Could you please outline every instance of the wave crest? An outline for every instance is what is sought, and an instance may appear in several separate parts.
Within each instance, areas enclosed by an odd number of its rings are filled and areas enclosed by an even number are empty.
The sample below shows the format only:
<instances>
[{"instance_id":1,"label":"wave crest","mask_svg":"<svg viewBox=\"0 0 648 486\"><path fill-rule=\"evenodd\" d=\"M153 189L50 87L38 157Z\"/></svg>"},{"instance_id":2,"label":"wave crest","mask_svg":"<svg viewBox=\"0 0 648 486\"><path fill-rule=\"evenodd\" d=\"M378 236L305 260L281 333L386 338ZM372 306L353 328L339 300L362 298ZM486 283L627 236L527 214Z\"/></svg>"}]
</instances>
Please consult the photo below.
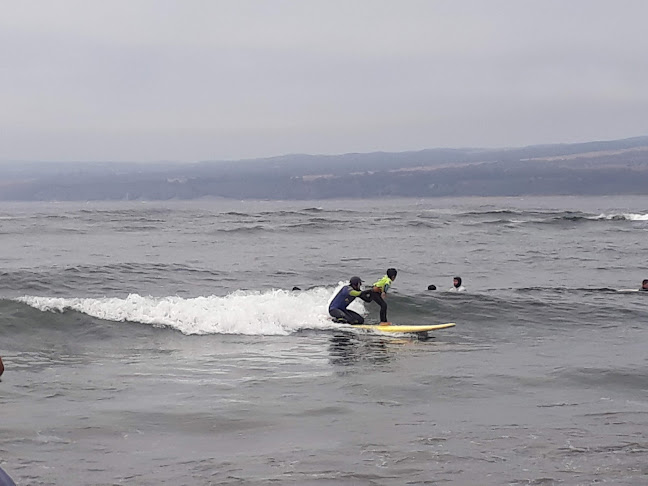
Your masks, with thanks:
<instances>
[{"instance_id":1,"label":"wave crest","mask_svg":"<svg viewBox=\"0 0 648 486\"><path fill-rule=\"evenodd\" d=\"M104 320L123 322L134 322L172 328L188 335L221 334L266 335L287 335L303 329L331 329L339 326L331 321L328 314L328 304L336 290L321 287L299 292L282 290L258 291L237 291L223 297L215 296L188 298L173 296L158 298L131 294L124 298L61 298L24 296L16 300L42 311L60 312L75 311ZM365 312L362 303L357 301L351 304L359 312Z\"/></svg>"}]
</instances>

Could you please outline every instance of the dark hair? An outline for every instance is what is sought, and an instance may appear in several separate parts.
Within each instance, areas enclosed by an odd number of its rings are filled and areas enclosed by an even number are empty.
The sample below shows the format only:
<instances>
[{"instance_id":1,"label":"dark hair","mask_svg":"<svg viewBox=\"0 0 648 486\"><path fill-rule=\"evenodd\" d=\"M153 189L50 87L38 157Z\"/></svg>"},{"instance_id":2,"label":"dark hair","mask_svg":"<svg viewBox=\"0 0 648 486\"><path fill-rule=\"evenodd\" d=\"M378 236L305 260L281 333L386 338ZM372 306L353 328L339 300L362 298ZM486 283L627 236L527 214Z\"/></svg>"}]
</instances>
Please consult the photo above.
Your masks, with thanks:
<instances>
[{"instance_id":1,"label":"dark hair","mask_svg":"<svg viewBox=\"0 0 648 486\"><path fill-rule=\"evenodd\" d=\"M391 279L395 278L397 275L397 270L394 268L388 268L386 272L387 276Z\"/></svg>"},{"instance_id":2,"label":"dark hair","mask_svg":"<svg viewBox=\"0 0 648 486\"><path fill-rule=\"evenodd\" d=\"M430 285L429 285L427 289L430 290L435 290L438 288L434 285L432 284Z\"/></svg>"},{"instance_id":3,"label":"dark hair","mask_svg":"<svg viewBox=\"0 0 648 486\"><path fill-rule=\"evenodd\" d=\"M461 286L462 282L462 281L461 277L460 277L456 276L458 277L453 277L455 278L453 279L458 281L458 285L455 285L455 287L457 287Z\"/></svg>"},{"instance_id":4,"label":"dark hair","mask_svg":"<svg viewBox=\"0 0 648 486\"><path fill-rule=\"evenodd\" d=\"M646 285L644 284L648 283L648 279L644 279L642 282L642 285Z\"/></svg>"}]
</instances>

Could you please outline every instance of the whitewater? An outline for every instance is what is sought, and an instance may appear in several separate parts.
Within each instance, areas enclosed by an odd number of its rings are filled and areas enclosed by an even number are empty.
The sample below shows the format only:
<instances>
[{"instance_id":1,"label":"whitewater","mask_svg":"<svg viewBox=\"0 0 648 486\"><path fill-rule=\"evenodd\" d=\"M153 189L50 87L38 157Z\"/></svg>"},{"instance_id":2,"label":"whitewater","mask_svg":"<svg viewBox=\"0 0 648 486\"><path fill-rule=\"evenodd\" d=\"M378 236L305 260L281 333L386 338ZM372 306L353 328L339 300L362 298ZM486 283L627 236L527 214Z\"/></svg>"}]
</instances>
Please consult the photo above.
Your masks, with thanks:
<instances>
[{"instance_id":1,"label":"whitewater","mask_svg":"<svg viewBox=\"0 0 648 486\"><path fill-rule=\"evenodd\" d=\"M132 294L124 298L75 298L71 299L28 296L16 299L39 310L56 312L75 311L104 320L120 322L124 321L170 327L187 335L199 334L286 335L300 330L311 329L341 329L328 317L328 306L333 297L346 282L342 282L334 289L320 288L303 291L272 290L263 292L253 291L236 291L223 297L213 296L190 298L172 297L157 298ZM365 315L367 313L361 301L355 301L348 308Z\"/></svg>"}]
</instances>

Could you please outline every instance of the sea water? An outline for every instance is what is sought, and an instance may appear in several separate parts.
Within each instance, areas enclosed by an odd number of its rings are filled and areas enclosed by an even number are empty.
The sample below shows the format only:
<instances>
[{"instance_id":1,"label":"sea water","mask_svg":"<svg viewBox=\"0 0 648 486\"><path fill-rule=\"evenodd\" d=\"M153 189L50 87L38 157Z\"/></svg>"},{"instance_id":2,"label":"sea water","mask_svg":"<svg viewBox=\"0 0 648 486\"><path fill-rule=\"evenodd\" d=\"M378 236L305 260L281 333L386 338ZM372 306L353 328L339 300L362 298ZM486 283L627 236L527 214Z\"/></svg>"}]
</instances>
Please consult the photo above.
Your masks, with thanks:
<instances>
[{"instance_id":1,"label":"sea water","mask_svg":"<svg viewBox=\"0 0 648 486\"><path fill-rule=\"evenodd\" d=\"M585 197L344 200L275 202L214 200L151 202L3 203L0 208L0 350L6 369L0 384L0 464L19 485L185 485L284 484L308 485L501 484L600 484L635 485L648 483L648 293L636 291L647 274L648 197ZM362 332L329 321L326 307L337 290L355 274L371 286L391 266L400 271L387 298L389 321L400 324L457 323L454 328L437 331L430 340ZM370 322L378 322L378 305L354 301L352 306ZM448 293L454 275L462 277L467 293Z\"/></svg>"}]
</instances>

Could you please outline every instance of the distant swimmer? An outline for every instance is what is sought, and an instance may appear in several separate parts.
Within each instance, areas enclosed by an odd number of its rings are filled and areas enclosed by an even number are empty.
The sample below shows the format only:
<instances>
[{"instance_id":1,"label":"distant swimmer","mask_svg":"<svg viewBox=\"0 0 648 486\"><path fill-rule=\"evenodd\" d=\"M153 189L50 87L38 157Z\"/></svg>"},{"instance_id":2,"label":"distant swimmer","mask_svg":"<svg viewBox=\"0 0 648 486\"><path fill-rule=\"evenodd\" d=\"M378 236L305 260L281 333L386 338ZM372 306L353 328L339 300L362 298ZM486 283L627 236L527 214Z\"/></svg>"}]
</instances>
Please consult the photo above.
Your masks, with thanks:
<instances>
[{"instance_id":1,"label":"distant swimmer","mask_svg":"<svg viewBox=\"0 0 648 486\"><path fill-rule=\"evenodd\" d=\"M640 290L643 291L648 291L648 279L644 279L642 282L642 286Z\"/></svg>"},{"instance_id":2,"label":"distant swimmer","mask_svg":"<svg viewBox=\"0 0 648 486\"><path fill-rule=\"evenodd\" d=\"M448 291L453 292L462 292L466 291L466 288L462 285L462 281L461 277L454 277L453 282L453 287L448 290Z\"/></svg>"},{"instance_id":3,"label":"distant swimmer","mask_svg":"<svg viewBox=\"0 0 648 486\"><path fill-rule=\"evenodd\" d=\"M437 287L434 285L432 284L428 286L427 289L428 290L437 290Z\"/></svg>"},{"instance_id":4,"label":"distant swimmer","mask_svg":"<svg viewBox=\"0 0 648 486\"><path fill-rule=\"evenodd\" d=\"M361 291L362 280L358 277L351 277L349 285L345 285L336 295L331 302L329 306L329 314L337 320L351 324L364 324L364 318L356 312L347 309L348 305L358 297L367 302L371 302L371 290Z\"/></svg>"},{"instance_id":5,"label":"distant swimmer","mask_svg":"<svg viewBox=\"0 0 648 486\"><path fill-rule=\"evenodd\" d=\"M384 299L386 295L397 275L397 270L394 268L390 268L386 271L386 275L372 285L371 299L380 306L380 325L390 325L391 323L387 321L387 304Z\"/></svg>"}]
</instances>

